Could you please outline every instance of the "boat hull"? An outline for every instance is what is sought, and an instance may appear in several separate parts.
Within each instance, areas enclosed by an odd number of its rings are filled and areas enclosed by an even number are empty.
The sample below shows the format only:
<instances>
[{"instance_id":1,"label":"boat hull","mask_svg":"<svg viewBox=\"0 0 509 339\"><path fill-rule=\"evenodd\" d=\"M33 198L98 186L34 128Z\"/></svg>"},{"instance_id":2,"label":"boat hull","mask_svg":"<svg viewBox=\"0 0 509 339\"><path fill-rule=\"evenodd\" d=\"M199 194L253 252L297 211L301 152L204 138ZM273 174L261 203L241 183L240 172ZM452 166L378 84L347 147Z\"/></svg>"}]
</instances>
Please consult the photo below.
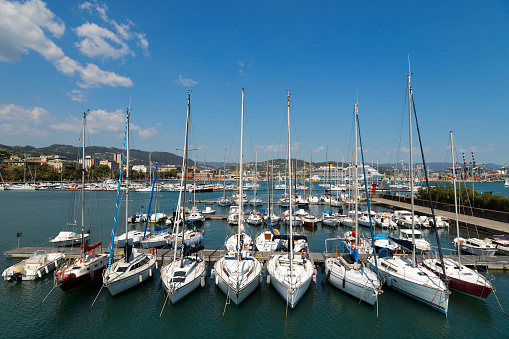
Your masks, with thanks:
<instances>
[{"instance_id":1,"label":"boat hull","mask_svg":"<svg viewBox=\"0 0 509 339\"><path fill-rule=\"evenodd\" d=\"M88 285L93 284L97 284L102 283L102 274L106 266L102 266L98 269L90 272L94 274L86 274L78 277L74 276L63 280L59 285L63 292L69 292Z\"/></svg>"},{"instance_id":2,"label":"boat hull","mask_svg":"<svg viewBox=\"0 0 509 339\"><path fill-rule=\"evenodd\" d=\"M415 283L411 281L402 278L398 275L393 275L385 271L379 269L379 273L387 283L388 286L401 293L434 309L446 315L448 311L448 306L449 296L447 290L438 290L434 288Z\"/></svg>"},{"instance_id":3,"label":"boat hull","mask_svg":"<svg viewBox=\"0 0 509 339\"><path fill-rule=\"evenodd\" d=\"M312 275L300 285L296 288L289 292L287 285L276 279L274 275L269 274L271 282L273 286L280 296L287 302L288 306L293 309L306 293L310 285L312 279Z\"/></svg>"},{"instance_id":4,"label":"boat hull","mask_svg":"<svg viewBox=\"0 0 509 339\"><path fill-rule=\"evenodd\" d=\"M370 286L369 280L358 271L345 269L344 267L334 263L334 258L330 258L325 261L325 265L328 279L331 284L337 288L371 305L375 304L377 300L377 293L375 290L374 286ZM376 280L376 273L371 278Z\"/></svg>"},{"instance_id":5,"label":"boat hull","mask_svg":"<svg viewBox=\"0 0 509 339\"><path fill-rule=\"evenodd\" d=\"M253 279L253 280L239 291L232 287L228 285L222 274L216 276L216 284L228 297L235 305L239 305L259 286L260 282L258 278Z\"/></svg>"},{"instance_id":6,"label":"boat hull","mask_svg":"<svg viewBox=\"0 0 509 339\"><path fill-rule=\"evenodd\" d=\"M155 265L155 256L150 260L150 264L145 268L141 270L137 270L135 274L134 272L129 272L129 274L122 274L118 276L113 279L106 281L107 288L112 296L114 296L136 286L145 281L151 277L154 271Z\"/></svg>"}]
</instances>

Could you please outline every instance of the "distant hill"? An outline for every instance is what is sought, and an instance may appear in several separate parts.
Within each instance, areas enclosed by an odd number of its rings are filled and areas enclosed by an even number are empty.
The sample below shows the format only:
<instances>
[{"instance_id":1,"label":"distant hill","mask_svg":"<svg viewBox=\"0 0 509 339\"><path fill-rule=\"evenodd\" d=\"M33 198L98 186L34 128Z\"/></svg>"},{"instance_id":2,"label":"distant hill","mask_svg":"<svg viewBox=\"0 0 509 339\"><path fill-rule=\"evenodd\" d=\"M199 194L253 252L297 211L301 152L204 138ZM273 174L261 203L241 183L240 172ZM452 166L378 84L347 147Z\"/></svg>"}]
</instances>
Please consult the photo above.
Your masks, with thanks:
<instances>
[{"instance_id":1,"label":"distant hill","mask_svg":"<svg viewBox=\"0 0 509 339\"><path fill-rule=\"evenodd\" d=\"M429 162L431 163L426 162L427 167L431 170L434 171L442 171L452 167L450 163L442 162ZM486 163L488 164L484 164L485 165L487 169L498 169L502 167L502 165L500 165L492 163ZM379 167L390 168L391 168L396 165L395 164L391 164L386 163L382 164L379 164ZM408 168L409 163L404 163L405 168ZM398 169L401 169L401 163L397 164ZM482 166L483 164L481 163L477 163L477 166ZM417 163L413 165L420 165L423 163Z\"/></svg>"},{"instance_id":2,"label":"distant hill","mask_svg":"<svg viewBox=\"0 0 509 339\"><path fill-rule=\"evenodd\" d=\"M47 147L39 148L31 146L10 146L0 144L0 150L5 149L3 150L24 154L28 157L38 157L42 155L58 155L67 157L67 159L71 161L78 158L79 147L69 145L55 144ZM161 165L182 165L182 157L168 152L148 152L135 149L130 149L130 160L133 165L149 165L149 153L152 153L152 162L157 162ZM92 146L87 146L86 150L86 154L97 160L106 160L113 161L114 155L122 152L121 149L112 147ZM189 160L189 165L194 167L194 161Z\"/></svg>"}]
</instances>

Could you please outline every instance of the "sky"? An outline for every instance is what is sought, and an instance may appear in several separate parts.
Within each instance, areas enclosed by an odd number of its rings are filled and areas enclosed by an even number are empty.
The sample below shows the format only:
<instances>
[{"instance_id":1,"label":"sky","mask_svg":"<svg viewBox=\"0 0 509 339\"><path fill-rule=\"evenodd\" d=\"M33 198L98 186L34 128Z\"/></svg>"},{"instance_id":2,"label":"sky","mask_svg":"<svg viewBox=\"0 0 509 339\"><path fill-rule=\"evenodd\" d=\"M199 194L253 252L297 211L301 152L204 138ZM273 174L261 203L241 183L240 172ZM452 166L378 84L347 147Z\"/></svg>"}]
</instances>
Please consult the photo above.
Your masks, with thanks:
<instances>
[{"instance_id":1,"label":"sky","mask_svg":"<svg viewBox=\"0 0 509 339\"><path fill-rule=\"evenodd\" d=\"M292 156L315 161L349 161L353 151L353 108L357 101L363 150L366 163L398 163L409 159L408 106L406 92L409 69L426 162L450 162L449 131L453 131L458 152L464 152L469 163L473 151L477 163L509 164L509 146L507 130L509 123L509 2L505 1L220 1L35 1L0 1L0 144L44 147L53 144L78 145L82 112L89 110L87 144L122 148L126 108L131 108L131 148L182 154L188 94L191 90L190 156L204 162L239 161L240 142L241 92L245 88L244 113L244 161L252 161L270 158L284 158L287 145L287 91L290 96ZM414 121L414 158L420 159Z\"/></svg>"}]
</instances>

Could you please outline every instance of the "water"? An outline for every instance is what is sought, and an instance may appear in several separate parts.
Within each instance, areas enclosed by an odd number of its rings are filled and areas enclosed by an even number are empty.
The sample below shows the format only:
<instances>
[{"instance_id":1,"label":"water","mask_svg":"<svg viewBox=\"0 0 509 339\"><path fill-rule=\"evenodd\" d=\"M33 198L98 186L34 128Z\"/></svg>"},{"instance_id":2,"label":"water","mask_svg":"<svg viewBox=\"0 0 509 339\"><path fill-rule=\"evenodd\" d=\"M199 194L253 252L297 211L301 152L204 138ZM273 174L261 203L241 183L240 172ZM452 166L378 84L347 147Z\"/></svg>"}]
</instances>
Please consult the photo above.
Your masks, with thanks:
<instances>
[{"instance_id":1,"label":"water","mask_svg":"<svg viewBox=\"0 0 509 339\"><path fill-rule=\"evenodd\" d=\"M451 294L448 318L386 287L380 298L378 319L376 309L332 287L319 271L316 284L312 285L294 310L286 309L286 304L273 288L264 282L241 306L228 305L224 316L225 296L209 278L205 287L197 290L176 305L166 305L162 317L158 318L165 300L164 292L156 289L158 275L140 286L113 298L104 288L92 309L90 307L100 287L87 287L65 294L59 289L54 289L44 303L40 303L53 287L52 274L32 282L1 283L0 292L1 296L0 323L5 324L4 335L11 337L70 337L109 336L144 337L155 335L170 337L270 337L347 336L387 337L392 336L432 337L486 336L503 337L509 330L509 320L502 312L493 294L486 300L479 300L456 293ZM0 245L2 252L17 246L16 232L21 232L20 246L47 246L47 240L63 230L69 214L72 191L40 191L30 192L0 191L1 234ZM94 242L100 240L107 246L113 222L116 192L86 192L87 206L85 216ZM224 221L205 221L205 248L220 248L228 235L236 231ZM324 239L344 233L344 228L334 229L325 227L312 232L299 227L298 231L307 234L312 252L324 252ZM509 274L499 271L492 271L496 293L504 308L509 312ZM168 214L176 204L178 193L161 193L154 205ZM132 213L148 207L149 193L131 193ZM450 248L455 234L452 229L439 231L443 246ZM222 193L203 193L196 196L201 200L215 200ZM0 269L3 270L17 261L0 256ZM309 212L319 215L326 206L311 206ZM254 236L263 228L248 226L247 231ZM228 208L214 206L218 214L227 214ZM428 231L424 231L426 238L434 244L435 236ZM123 217L119 217L118 228L124 231ZM486 190L495 193L494 185L487 183ZM265 192L261 191L258 195L265 200ZM124 215L122 203L120 216Z\"/></svg>"}]
</instances>

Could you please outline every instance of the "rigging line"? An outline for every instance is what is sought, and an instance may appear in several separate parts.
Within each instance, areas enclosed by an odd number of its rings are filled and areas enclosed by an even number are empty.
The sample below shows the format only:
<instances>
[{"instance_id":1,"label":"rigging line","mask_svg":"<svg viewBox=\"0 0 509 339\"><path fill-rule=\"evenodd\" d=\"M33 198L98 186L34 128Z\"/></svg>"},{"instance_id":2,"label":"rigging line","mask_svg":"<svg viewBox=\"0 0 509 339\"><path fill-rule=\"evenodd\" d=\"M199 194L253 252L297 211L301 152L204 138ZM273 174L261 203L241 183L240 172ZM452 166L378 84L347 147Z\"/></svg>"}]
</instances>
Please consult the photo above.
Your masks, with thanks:
<instances>
[{"instance_id":1,"label":"rigging line","mask_svg":"<svg viewBox=\"0 0 509 339\"><path fill-rule=\"evenodd\" d=\"M439 254L442 266L443 275L443 279L446 286L448 286L447 276L446 274L444 261L441 246L440 240L437 228L435 213L433 202L431 198L431 191L429 181L427 168L425 160L424 154L421 137L414 100L413 95L410 87L410 92L412 104L414 112L414 116L416 121L416 130L417 128L419 142L425 175L426 183L433 221L433 227L435 232ZM413 195L413 192L409 193ZM412 152L412 150L409 151Z\"/></svg>"},{"instance_id":2,"label":"rigging line","mask_svg":"<svg viewBox=\"0 0 509 339\"><path fill-rule=\"evenodd\" d=\"M46 296L41 302L39 305L40 307L43 303L55 288L56 287L58 286L56 285L55 283L53 287Z\"/></svg>"},{"instance_id":3,"label":"rigging line","mask_svg":"<svg viewBox=\"0 0 509 339\"><path fill-rule=\"evenodd\" d=\"M165 306L170 295L170 293L168 290L167 295L163 304L163 307L162 308L158 319L160 319L164 310Z\"/></svg>"},{"instance_id":4,"label":"rigging line","mask_svg":"<svg viewBox=\"0 0 509 339\"><path fill-rule=\"evenodd\" d=\"M101 288L93 302L90 307L89 310L89 312L94 305L101 292L105 285L103 284L102 284Z\"/></svg>"}]
</instances>

